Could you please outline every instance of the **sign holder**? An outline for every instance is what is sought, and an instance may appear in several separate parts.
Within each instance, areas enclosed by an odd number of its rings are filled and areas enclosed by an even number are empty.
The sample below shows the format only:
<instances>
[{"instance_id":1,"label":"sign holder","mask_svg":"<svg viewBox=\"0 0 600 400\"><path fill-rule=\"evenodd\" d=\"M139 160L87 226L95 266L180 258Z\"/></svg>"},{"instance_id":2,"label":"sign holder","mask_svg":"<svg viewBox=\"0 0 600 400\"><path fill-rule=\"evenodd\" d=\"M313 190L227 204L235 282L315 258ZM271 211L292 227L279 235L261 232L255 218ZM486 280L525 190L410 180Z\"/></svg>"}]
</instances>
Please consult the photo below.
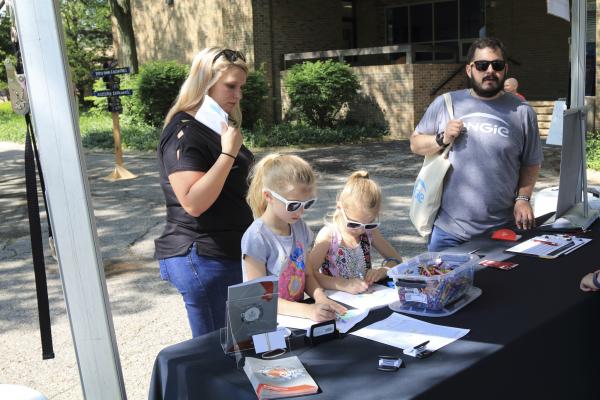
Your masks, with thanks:
<instances>
[{"instance_id":1,"label":"sign holder","mask_svg":"<svg viewBox=\"0 0 600 400\"><path fill-rule=\"evenodd\" d=\"M121 132L119 114L122 110L122 106L119 96L132 94L132 90L128 89L121 90L119 86L121 80L115 75L127 74L131 71L129 67L116 68L114 60L104 64L107 69L91 71L94 79L102 78L106 84L107 90L93 92L94 96L99 97L107 97L108 103L108 110L112 116L112 126L114 143L115 161L115 167L112 173L105 178L106 180L113 181L131 179L138 177L126 169L124 165L121 141Z\"/></svg>"}]
</instances>

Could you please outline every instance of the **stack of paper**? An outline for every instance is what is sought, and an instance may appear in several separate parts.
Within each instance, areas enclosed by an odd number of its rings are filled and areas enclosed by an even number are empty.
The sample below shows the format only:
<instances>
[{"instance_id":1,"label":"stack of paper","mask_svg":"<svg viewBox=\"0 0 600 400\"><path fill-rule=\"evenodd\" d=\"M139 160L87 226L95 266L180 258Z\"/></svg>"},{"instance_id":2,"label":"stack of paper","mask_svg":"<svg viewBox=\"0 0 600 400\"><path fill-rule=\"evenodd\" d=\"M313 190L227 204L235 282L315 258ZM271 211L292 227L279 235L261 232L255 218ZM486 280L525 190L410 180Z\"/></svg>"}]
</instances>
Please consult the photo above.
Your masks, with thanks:
<instances>
[{"instance_id":1,"label":"stack of paper","mask_svg":"<svg viewBox=\"0 0 600 400\"><path fill-rule=\"evenodd\" d=\"M591 239L583 238L579 238L574 236L561 234L553 234L551 235L544 235L535 237L510 248L506 250L508 252L536 256L543 258L555 258L563 254L568 254L592 240Z\"/></svg>"},{"instance_id":2,"label":"stack of paper","mask_svg":"<svg viewBox=\"0 0 600 400\"><path fill-rule=\"evenodd\" d=\"M446 345L451 343L467 334L469 330L438 325L425 322L397 313L394 313L387 318L351 333L351 334L399 348L404 349L414 348L414 347L427 342L426 350L434 351Z\"/></svg>"}]
</instances>

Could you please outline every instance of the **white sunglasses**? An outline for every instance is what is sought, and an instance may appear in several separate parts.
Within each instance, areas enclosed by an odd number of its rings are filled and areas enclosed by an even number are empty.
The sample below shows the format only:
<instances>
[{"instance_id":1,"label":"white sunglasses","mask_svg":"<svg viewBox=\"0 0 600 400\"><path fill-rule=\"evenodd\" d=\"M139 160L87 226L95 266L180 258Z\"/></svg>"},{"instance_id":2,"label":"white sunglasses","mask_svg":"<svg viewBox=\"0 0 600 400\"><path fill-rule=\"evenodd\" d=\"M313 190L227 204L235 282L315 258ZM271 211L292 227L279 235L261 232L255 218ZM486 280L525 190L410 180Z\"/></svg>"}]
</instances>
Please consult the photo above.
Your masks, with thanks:
<instances>
[{"instance_id":1,"label":"white sunglasses","mask_svg":"<svg viewBox=\"0 0 600 400\"><path fill-rule=\"evenodd\" d=\"M288 200L274 191L266 188L262 190L267 191L275 198L285 204L285 207L288 212L294 212L300 209L301 207L306 210L313 206L317 199L318 198L313 198L305 201L291 200L293 201Z\"/></svg>"},{"instance_id":2,"label":"white sunglasses","mask_svg":"<svg viewBox=\"0 0 600 400\"><path fill-rule=\"evenodd\" d=\"M359 222L348 219L347 215L342 207L340 207L341 212L346 224L346 227L350 229L356 229L363 228L366 230L372 230L377 228L380 224L380 222L361 223Z\"/></svg>"}]
</instances>

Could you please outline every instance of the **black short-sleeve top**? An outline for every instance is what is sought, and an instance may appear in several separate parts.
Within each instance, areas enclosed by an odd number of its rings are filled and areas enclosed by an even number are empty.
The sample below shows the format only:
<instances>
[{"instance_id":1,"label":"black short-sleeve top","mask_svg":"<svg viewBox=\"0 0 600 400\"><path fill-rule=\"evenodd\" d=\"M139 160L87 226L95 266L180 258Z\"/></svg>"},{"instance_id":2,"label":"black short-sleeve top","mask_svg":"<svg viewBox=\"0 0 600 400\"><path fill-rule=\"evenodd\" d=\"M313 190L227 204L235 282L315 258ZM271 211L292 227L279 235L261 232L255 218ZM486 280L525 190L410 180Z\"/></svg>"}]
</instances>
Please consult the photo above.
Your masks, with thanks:
<instances>
[{"instance_id":1,"label":"black short-sleeve top","mask_svg":"<svg viewBox=\"0 0 600 400\"><path fill-rule=\"evenodd\" d=\"M213 257L233 259L241 259L241 237L253 220L252 212L245 199L248 188L247 176L255 157L246 147L242 146L226 179L223 189L214 203L198 217L193 217L185 211L177 199L168 178L170 174L180 171L198 171L207 172L214 164L222 152L220 136L185 112L177 113L162 132L158 146L158 161L160 173L160 184L165 197L167 211L166 226L161 236L155 240L155 258L162 259L186 254L194 242L196 241L198 254Z\"/></svg>"}]
</instances>

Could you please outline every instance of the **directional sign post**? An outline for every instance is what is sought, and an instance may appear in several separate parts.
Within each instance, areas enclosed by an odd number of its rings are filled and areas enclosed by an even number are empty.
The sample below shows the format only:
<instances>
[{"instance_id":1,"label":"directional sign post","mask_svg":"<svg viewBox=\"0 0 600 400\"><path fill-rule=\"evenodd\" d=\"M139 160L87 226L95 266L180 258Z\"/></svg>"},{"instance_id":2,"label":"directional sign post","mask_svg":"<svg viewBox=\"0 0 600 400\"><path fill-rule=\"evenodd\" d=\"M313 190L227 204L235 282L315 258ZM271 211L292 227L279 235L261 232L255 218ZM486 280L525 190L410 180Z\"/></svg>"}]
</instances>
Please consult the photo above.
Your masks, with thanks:
<instances>
[{"instance_id":1,"label":"directional sign post","mask_svg":"<svg viewBox=\"0 0 600 400\"><path fill-rule=\"evenodd\" d=\"M112 68L92 71L92 78L97 79L102 78L106 84L107 90L92 92L95 97L107 97L107 102L108 110L112 115L115 158L116 163L115 168L111 174L106 179L113 181L117 180L132 179L137 177L136 175L127 170L124 166L121 143L121 134L119 114L123 110L119 96L128 95L132 95L133 91L130 89L120 89L120 79L117 75L130 73L130 67L115 68L110 62L108 66Z\"/></svg>"}]
</instances>

